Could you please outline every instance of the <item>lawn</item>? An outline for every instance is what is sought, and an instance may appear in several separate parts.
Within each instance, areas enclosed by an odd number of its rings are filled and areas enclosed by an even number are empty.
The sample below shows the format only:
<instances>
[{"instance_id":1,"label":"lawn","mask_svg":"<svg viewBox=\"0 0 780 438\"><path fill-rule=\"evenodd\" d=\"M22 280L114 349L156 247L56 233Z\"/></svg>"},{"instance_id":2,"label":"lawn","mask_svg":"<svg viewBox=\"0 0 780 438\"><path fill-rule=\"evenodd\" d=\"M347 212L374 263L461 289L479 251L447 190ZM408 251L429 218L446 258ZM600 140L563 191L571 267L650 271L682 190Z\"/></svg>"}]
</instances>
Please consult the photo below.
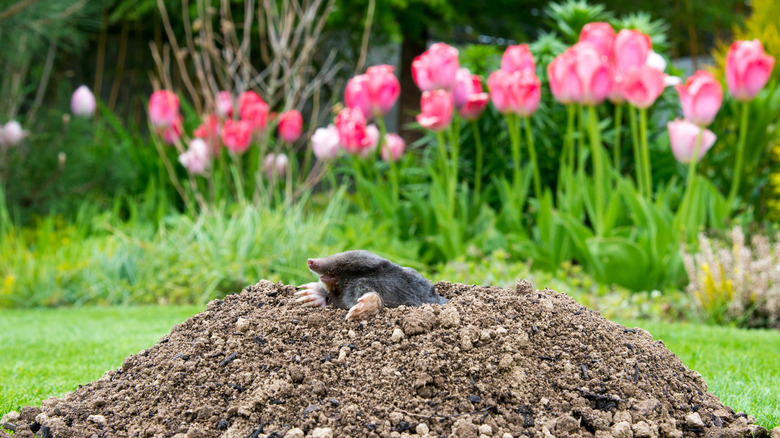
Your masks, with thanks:
<instances>
[{"instance_id":1,"label":"lawn","mask_svg":"<svg viewBox=\"0 0 780 438\"><path fill-rule=\"evenodd\" d=\"M199 312L201 307L150 306L146 307L95 307L27 310L0 310L0 399L0 413L18 409L22 405L38 404L45 398L72 390L79 384L97 379L107 370L121 365L123 358L151 346L174 325ZM686 365L700 372L709 385L709 389L735 410L744 411L756 417L759 424L770 429L780 425L780 394L780 332L741 329L678 323L653 323L645 321L621 321L624 325L644 327L681 358Z\"/></svg>"}]
</instances>

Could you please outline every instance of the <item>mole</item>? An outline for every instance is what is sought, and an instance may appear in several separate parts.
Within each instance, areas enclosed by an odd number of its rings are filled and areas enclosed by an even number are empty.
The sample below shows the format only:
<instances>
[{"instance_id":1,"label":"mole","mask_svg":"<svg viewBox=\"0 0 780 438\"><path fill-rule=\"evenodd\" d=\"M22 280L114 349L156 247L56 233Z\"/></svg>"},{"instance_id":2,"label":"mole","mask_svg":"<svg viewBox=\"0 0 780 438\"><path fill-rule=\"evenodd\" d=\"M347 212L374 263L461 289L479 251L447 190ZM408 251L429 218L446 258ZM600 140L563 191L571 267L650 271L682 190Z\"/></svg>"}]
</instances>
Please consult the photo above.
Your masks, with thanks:
<instances>
[{"instance_id":1,"label":"mole","mask_svg":"<svg viewBox=\"0 0 780 438\"><path fill-rule=\"evenodd\" d=\"M331 304L336 307L349 310L346 316L346 320L358 320L367 318L378 313L382 307L419 306L428 303L445 304L449 301L437 293L432 283L413 268L403 267L368 251L362 250L352 250L321 258L308 259L308 266L311 271L320 276L319 282L312 282L299 286L297 302L301 302L304 306L321 307Z\"/></svg>"}]
</instances>

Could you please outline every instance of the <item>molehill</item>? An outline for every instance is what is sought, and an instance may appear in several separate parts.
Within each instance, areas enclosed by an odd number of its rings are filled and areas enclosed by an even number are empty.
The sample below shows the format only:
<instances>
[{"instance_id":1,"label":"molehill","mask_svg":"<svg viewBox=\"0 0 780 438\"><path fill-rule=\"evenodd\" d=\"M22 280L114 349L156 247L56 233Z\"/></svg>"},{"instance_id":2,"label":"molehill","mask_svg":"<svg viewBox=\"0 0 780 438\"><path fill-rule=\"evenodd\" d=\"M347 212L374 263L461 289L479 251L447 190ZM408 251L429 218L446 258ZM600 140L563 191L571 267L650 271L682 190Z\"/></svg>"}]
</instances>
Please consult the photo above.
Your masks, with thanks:
<instances>
[{"instance_id":1,"label":"molehill","mask_svg":"<svg viewBox=\"0 0 780 438\"><path fill-rule=\"evenodd\" d=\"M122 366L60 398L49 398L39 407L26 407L3 418L4 427L14 429L16 438L36 435L63 437L143 436L206 437L400 436L511 437L731 437L768 436L767 431L723 404L707 388L699 373L686 368L674 354L643 329L623 327L580 305L566 295L549 290L535 291L527 281L518 282L516 290L439 282L435 287L450 303L385 309L377 316L359 323L344 321L345 310L333 308L305 308L295 303L295 287L263 281L223 300L213 300L203 312L176 326L153 347L126 358Z\"/></svg>"}]
</instances>

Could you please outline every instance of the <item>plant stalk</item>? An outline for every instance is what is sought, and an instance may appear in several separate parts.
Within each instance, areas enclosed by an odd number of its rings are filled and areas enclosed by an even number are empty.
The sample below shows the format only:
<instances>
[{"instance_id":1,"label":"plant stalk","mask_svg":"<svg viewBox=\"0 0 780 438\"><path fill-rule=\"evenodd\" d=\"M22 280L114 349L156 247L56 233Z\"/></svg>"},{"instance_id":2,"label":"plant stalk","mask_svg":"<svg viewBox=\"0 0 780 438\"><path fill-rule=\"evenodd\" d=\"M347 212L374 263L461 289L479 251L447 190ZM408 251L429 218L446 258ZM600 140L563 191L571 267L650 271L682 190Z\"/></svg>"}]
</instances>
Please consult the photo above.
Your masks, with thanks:
<instances>
[{"instance_id":1,"label":"plant stalk","mask_svg":"<svg viewBox=\"0 0 780 438\"><path fill-rule=\"evenodd\" d=\"M653 193L652 177L650 160L647 133L647 110L644 108L640 110L640 136L642 144L642 164L644 167L644 176L645 180L644 182L647 193L648 199L652 199Z\"/></svg>"},{"instance_id":2,"label":"plant stalk","mask_svg":"<svg viewBox=\"0 0 780 438\"><path fill-rule=\"evenodd\" d=\"M630 126L631 130L633 151L635 162L635 169L636 175L635 177L639 191L642 196L646 196L646 193L643 174L642 155L639 140L636 117L636 108L630 106L628 107Z\"/></svg>"},{"instance_id":3,"label":"plant stalk","mask_svg":"<svg viewBox=\"0 0 780 438\"><path fill-rule=\"evenodd\" d=\"M589 104L588 109L589 116L590 136L594 174L594 189L596 201L596 231L599 236L603 235L604 231L604 192L606 185L604 170L601 152L602 147L595 106Z\"/></svg>"},{"instance_id":4,"label":"plant stalk","mask_svg":"<svg viewBox=\"0 0 780 438\"><path fill-rule=\"evenodd\" d=\"M613 156L614 166L618 173L620 173L621 155L621 150L622 146L621 142L622 126L622 114L623 104L619 103L615 105L615 142L613 150Z\"/></svg>"},{"instance_id":5,"label":"plant stalk","mask_svg":"<svg viewBox=\"0 0 780 438\"><path fill-rule=\"evenodd\" d=\"M542 194L540 173L533 137L532 129L530 121L530 117L524 117L524 121L526 136L526 140L529 150L529 154L533 168L534 188L537 199L541 199Z\"/></svg>"},{"instance_id":6,"label":"plant stalk","mask_svg":"<svg viewBox=\"0 0 780 438\"><path fill-rule=\"evenodd\" d=\"M733 203L739 189L742 172L744 164L744 149L748 124L749 102L741 102L741 112L740 129L737 147L737 153L734 170L732 183L727 200L727 204L729 208L733 208Z\"/></svg>"}]
</instances>

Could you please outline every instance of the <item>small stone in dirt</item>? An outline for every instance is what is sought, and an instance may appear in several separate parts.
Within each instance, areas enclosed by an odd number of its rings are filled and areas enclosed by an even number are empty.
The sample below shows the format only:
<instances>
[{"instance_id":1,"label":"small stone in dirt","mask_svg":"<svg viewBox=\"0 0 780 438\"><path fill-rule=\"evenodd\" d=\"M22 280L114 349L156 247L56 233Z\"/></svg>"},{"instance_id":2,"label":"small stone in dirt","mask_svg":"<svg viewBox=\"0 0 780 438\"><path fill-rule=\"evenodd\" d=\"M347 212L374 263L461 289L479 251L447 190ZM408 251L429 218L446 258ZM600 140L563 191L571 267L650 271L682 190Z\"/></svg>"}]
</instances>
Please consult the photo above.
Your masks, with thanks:
<instances>
[{"instance_id":1,"label":"small stone in dirt","mask_svg":"<svg viewBox=\"0 0 780 438\"><path fill-rule=\"evenodd\" d=\"M480 397L476 395L471 395L467 397L467 399L468 401L474 403L479 403L482 401L481 397Z\"/></svg>"},{"instance_id":2,"label":"small stone in dirt","mask_svg":"<svg viewBox=\"0 0 780 438\"><path fill-rule=\"evenodd\" d=\"M302 438L305 436L303 430L299 428L293 428L288 431L284 436L284 438Z\"/></svg>"},{"instance_id":3,"label":"small stone in dirt","mask_svg":"<svg viewBox=\"0 0 780 438\"><path fill-rule=\"evenodd\" d=\"M428 434L429 430L428 426L424 423L420 423L416 426L415 430L418 435L423 436Z\"/></svg>"},{"instance_id":4,"label":"small stone in dirt","mask_svg":"<svg viewBox=\"0 0 780 438\"><path fill-rule=\"evenodd\" d=\"M632 438L633 434L631 428L631 424L627 421L622 421L613 425L611 429L612 435L616 438Z\"/></svg>"},{"instance_id":5,"label":"small stone in dirt","mask_svg":"<svg viewBox=\"0 0 780 438\"><path fill-rule=\"evenodd\" d=\"M404 337L404 333L401 329L397 328L395 328L391 336L391 340L393 343L397 343L401 341Z\"/></svg>"},{"instance_id":6,"label":"small stone in dirt","mask_svg":"<svg viewBox=\"0 0 780 438\"><path fill-rule=\"evenodd\" d=\"M104 425L108 423L107 422L106 418L102 415L89 415L87 418L88 421L93 422L100 425Z\"/></svg>"},{"instance_id":7,"label":"small stone in dirt","mask_svg":"<svg viewBox=\"0 0 780 438\"><path fill-rule=\"evenodd\" d=\"M478 430L481 435L485 435L492 436L492 427L487 424L483 424L479 426Z\"/></svg>"},{"instance_id":8,"label":"small stone in dirt","mask_svg":"<svg viewBox=\"0 0 780 438\"><path fill-rule=\"evenodd\" d=\"M453 436L460 438L464 438L479 437L479 428L474 424L470 421L465 419L459 419L453 427Z\"/></svg>"},{"instance_id":9,"label":"small stone in dirt","mask_svg":"<svg viewBox=\"0 0 780 438\"><path fill-rule=\"evenodd\" d=\"M20 419L20 415L18 412L14 411L9 411L7 414L3 415L1 421L0 419L0 423L15 423Z\"/></svg>"},{"instance_id":10,"label":"small stone in dirt","mask_svg":"<svg viewBox=\"0 0 780 438\"><path fill-rule=\"evenodd\" d=\"M691 428L703 428L704 424L698 412L694 412L685 416L686 425Z\"/></svg>"},{"instance_id":11,"label":"small stone in dirt","mask_svg":"<svg viewBox=\"0 0 780 438\"><path fill-rule=\"evenodd\" d=\"M244 333L248 331L250 327L250 322L248 319L241 317L240 316L236 322L236 330L239 332Z\"/></svg>"},{"instance_id":12,"label":"small stone in dirt","mask_svg":"<svg viewBox=\"0 0 780 438\"><path fill-rule=\"evenodd\" d=\"M780 426L778 426L771 430L770 435L771 438L780 438Z\"/></svg>"},{"instance_id":13,"label":"small stone in dirt","mask_svg":"<svg viewBox=\"0 0 780 438\"><path fill-rule=\"evenodd\" d=\"M332 438L333 436L333 432L331 428L315 428L310 434L310 438Z\"/></svg>"}]
</instances>

